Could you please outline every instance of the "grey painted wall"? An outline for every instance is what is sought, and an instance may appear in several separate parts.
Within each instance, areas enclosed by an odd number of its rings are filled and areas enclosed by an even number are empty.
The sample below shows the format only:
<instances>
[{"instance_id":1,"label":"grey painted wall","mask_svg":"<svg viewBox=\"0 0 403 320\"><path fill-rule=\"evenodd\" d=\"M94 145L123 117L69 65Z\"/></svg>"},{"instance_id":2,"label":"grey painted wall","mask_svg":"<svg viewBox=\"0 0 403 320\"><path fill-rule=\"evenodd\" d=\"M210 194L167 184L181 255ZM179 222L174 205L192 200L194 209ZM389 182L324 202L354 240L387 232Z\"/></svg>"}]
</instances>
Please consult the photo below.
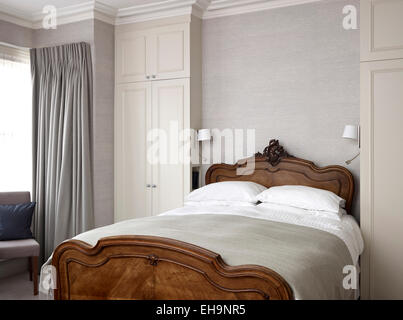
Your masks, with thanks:
<instances>
[{"instance_id":1,"label":"grey painted wall","mask_svg":"<svg viewBox=\"0 0 403 320\"><path fill-rule=\"evenodd\" d=\"M6 21L0 20L0 42L2 42L17 46L28 48L32 47L32 41L33 31L32 29L17 25Z\"/></svg>"},{"instance_id":2,"label":"grey painted wall","mask_svg":"<svg viewBox=\"0 0 403 320\"><path fill-rule=\"evenodd\" d=\"M68 43L79 42L85 42L90 43L92 47L94 44L94 20L87 20L69 24L60 25L55 29L37 29L33 30L33 38L32 42L34 47L44 47L60 45Z\"/></svg>"},{"instance_id":3,"label":"grey painted wall","mask_svg":"<svg viewBox=\"0 0 403 320\"><path fill-rule=\"evenodd\" d=\"M322 2L207 20L203 20L203 97L202 124L203 128L256 128L256 150L262 150L271 138L278 138L290 153L296 156L314 161L318 165L322 166L335 164L345 165L344 161L359 152L355 142L341 138L344 124L359 124L359 45L359 30L344 30L342 26L342 7L347 4L352 4L359 8L359 0L339 1L331 0ZM354 215L359 218L359 158L348 167L355 177L356 189L354 208Z\"/></svg>"},{"instance_id":4,"label":"grey painted wall","mask_svg":"<svg viewBox=\"0 0 403 320\"><path fill-rule=\"evenodd\" d=\"M96 227L114 223L114 85L114 26L113 26L95 19L94 24L94 52L93 56L95 65L94 76L94 99L95 111L93 120L94 144L94 194L95 223Z\"/></svg>"}]
</instances>

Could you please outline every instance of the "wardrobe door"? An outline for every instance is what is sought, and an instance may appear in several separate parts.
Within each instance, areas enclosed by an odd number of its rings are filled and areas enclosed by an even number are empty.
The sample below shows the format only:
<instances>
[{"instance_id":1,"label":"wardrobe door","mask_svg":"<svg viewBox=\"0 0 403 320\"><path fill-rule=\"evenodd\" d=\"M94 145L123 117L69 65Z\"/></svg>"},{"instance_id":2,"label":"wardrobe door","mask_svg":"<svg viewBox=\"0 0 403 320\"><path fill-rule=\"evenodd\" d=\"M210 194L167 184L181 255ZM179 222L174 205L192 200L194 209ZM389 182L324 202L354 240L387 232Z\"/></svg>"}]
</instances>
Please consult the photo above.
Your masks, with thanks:
<instances>
[{"instance_id":1,"label":"wardrobe door","mask_svg":"<svg viewBox=\"0 0 403 320\"><path fill-rule=\"evenodd\" d=\"M145 82L141 83L135 83L118 85L116 89L115 130L115 221L120 221L126 219L142 217L151 215L151 186L147 187L151 182L151 168L147 160L147 135L151 127L151 82Z\"/></svg>"},{"instance_id":2,"label":"wardrobe door","mask_svg":"<svg viewBox=\"0 0 403 320\"><path fill-rule=\"evenodd\" d=\"M120 33L116 35L116 79L117 83L122 83L144 81L151 79L150 71L151 65L149 57L151 54L150 50L152 49L150 34L150 32L146 30L146 31L135 32L131 31L131 32Z\"/></svg>"},{"instance_id":3,"label":"wardrobe door","mask_svg":"<svg viewBox=\"0 0 403 320\"><path fill-rule=\"evenodd\" d=\"M362 259L362 292L364 298L377 299L403 299L403 251L401 247L403 240L403 172L402 168L403 150L402 146L403 136L403 60L388 60L390 61L369 62L361 64L361 118L362 132L361 173L361 225L365 240L365 250Z\"/></svg>"},{"instance_id":4,"label":"wardrobe door","mask_svg":"<svg viewBox=\"0 0 403 320\"><path fill-rule=\"evenodd\" d=\"M403 58L403 0L361 0L360 4L361 52L361 61L366 61L390 59Z\"/></svg>"},{"instance_id":5,"label":"wardrobe door","mask_svg":"<svg viewBox=\"0 0 403 320\"><path fill-rule=\"evenodd\" d=\"M186 156L188 153L188 146L184 144L183 129L189 127L189 79L178 79L174 80L156 81L152 83L152 98L153 104L152 111L154 135L152 142L152 157L154 161L152 172L153 208L152 210L154 215L182 206L184 197L190 188L190 175L189 162Z\"/></svg>"},{"instance_id":6,"label":"wardrobe door","mask_svg":"<svg viewBox=\"0 0 403 320\"><path fill-rule=\"evenodd\" d=\"M150 54L151 74L152 80L156 80L180 78L185 78L190 76L190 56L189 33L189 24L177 24L154 29L152 30L152 34L150 37Z\"/></svg>"}]
</instances>

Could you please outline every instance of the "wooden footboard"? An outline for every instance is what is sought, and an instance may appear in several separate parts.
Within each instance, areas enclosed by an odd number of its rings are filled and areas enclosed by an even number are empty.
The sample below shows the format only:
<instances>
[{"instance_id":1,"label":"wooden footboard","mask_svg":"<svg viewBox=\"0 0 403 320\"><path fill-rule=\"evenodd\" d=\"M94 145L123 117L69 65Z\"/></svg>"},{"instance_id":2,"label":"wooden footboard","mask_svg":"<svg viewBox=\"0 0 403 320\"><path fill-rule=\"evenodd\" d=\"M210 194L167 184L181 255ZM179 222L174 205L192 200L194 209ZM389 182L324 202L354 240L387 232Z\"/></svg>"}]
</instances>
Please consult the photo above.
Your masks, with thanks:
<instances>
[{"instance_id":1,"label":"wooden footboard","mask_svg":"<svg viewBox=\"0 0 403 320\"><path fill-rule=\"evenodd\" d=\"M150 236L119 236L102 238L94 248L81 241L73 240L65 242L58 246L54 253L52 263L57 269L57 288L55 292L55 299L59 300L80 299L159 299L164 300L177 299L184 300L191 299L204 300L217 299L221 300L230 299L292 299L293 295L290 287L282 277L270 269L255 265L227 266L219 255L208 250L186 243L170 239Z\"/></svg>"}]
</instances>

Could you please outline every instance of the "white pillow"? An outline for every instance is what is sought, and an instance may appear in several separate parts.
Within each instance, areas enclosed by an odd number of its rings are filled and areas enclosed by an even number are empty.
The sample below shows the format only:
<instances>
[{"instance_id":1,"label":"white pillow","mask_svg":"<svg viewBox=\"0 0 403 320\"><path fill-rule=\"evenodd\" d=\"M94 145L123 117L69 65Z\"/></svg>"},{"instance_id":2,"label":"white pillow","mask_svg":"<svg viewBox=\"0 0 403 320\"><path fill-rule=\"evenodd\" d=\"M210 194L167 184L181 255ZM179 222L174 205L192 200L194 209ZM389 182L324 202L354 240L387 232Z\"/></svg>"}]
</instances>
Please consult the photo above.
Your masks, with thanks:
<instances>
[{"instance_id":1,"label":"white pillow","mask_svg":"<svg viewBox=\"0 0 403 320\"><path fill-rule=\"evenodd\" d=\"M257 203L256 196L268 188L254 182L244 181L226 181L224 182L220 182L209 184L193 191L186 197L185 201L230 201L242 202Z\"/></svg>"},{"instance_id":2,"label":"white pillow","mask_svg":"<svg viewBox=\"0 0 403 320\"><path fill-rule=\"evenodd\" d=\"M237 201L232 201L214 200L211 200L207 201L188 201L184 202L184 206L191 206L195 207L206 206L250 206L256 207L256 203L245 202Z\"/></svg>"},{"instance_id":3,"label":"white pillow","mask_svg":"<svg viewBox=\"0 0 403 320\"><path fill-rule=\"evenodd\" d=\"M329 191L310 187L295 185L287 185L285 186L279 186L270 188L257 195L256 200L265 203L271 203L285 205L310 210L315 210L339 213L341 208L345 207L345 200L338 196L334 193Z\"/></svg>"},{"instance_id":4,"label":"white pillow","mask_svg":"<svg viewBox=\"0 0 403 320\"><path fill-rule=\"evenodd\" d=\"M267 208L270 215L274 211L282 216L299 215L309 218L324 218L339 221L341 221L342 217L347 213L343 208L340 208L338 212L332 212L317 210L310 210L286 205L270 203L266 202L267 203L262 203L253 206L257 208L258 210ZM263 210L263 214L266 212Z\"/></svg>"}]
</instances>

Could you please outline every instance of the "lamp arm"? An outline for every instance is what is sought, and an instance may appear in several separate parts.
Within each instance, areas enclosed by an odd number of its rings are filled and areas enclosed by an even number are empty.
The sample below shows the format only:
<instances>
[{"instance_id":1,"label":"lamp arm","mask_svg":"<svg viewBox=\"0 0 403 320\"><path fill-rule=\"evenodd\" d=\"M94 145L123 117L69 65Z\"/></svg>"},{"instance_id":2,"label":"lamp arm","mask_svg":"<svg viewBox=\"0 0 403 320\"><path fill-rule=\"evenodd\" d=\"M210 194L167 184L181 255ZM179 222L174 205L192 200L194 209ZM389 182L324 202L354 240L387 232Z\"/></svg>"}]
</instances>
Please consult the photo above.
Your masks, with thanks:
<instances>
[{"instance_id":1,"label":"lamp arm","mask_svg":"<svg viewBox=\"0 0 403 320\"><path fill-rule=\"evenodd\" d=\"M360 155L360 151L359 153L352 158L352 159L346 161L344 162L348 165Z\"/></svg>"}]
</instances>

